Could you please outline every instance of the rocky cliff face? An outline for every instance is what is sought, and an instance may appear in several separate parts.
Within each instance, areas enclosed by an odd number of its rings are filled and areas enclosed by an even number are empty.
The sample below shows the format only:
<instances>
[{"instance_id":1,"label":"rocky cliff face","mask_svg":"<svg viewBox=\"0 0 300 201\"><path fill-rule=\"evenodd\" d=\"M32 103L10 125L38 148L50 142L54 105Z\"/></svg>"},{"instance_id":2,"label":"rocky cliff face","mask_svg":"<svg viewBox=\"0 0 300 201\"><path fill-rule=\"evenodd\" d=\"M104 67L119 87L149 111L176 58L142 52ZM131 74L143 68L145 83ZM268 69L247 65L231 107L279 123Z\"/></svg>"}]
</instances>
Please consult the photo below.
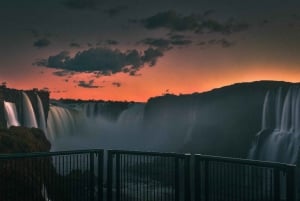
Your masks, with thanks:
<instances>
[{"instance_id":1,"label":"rocky cliff face","mask_svg":"<svg viewBox=\"0 0 300 201\"><path fill-rule=\"evenodd\" d=\"M262 113L264 100L266 94L268 90L274 90L281 87L284 94L292 83L264 81L260 82L236 84L231 86L225 87L200 94L184 95L179 96L169 95L153 98L149 100L145 107L144 120L145 125L148 129L157 128L154 130L162 130L163 135L159 136L167 142L163 144L166 148L171 147L181 147L181 151L235 157L246 157L255 136L261 128Z\"/></svg>"},{"instance_id":2,"label":"rocky cliff face","mask_svg":"<svg viewBox=\"0 0 300 201\"><path fill-rule=\"evenodd\" d=\"M36 117L39 122L40 115L38 115L38 106L37 95L39 96L43 104L45 117L45 121L47 121L48 114L49 110L49 92L35 89L31 90L24 91L13 89L7 88L1 85L0 90L0 128L6 128L7 126L6 122L4 105L4 101L15 103L17 111L18 111L18 118L22 126L24 123L23 114L23 110L24 106L23 105L23 101L22 92L25 92L29 98L32 104L34 111Z\"/></svg>"}]
</instances>

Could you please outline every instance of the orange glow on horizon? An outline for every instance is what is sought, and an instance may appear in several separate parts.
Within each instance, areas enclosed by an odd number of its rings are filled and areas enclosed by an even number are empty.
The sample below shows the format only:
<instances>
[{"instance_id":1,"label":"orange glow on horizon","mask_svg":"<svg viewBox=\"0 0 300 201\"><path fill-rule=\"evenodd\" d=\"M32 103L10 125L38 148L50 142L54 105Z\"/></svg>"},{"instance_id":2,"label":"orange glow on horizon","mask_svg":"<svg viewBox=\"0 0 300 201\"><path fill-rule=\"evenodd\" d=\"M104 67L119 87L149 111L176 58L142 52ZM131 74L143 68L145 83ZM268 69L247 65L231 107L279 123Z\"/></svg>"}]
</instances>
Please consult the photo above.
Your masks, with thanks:
<instances>
[{"instance_id":1,"label":"orange glow on horizon","mask_svg":"<svg viewBox=\"0 0 300 201\"><path fill-rule=\"evenodd\" d=\"M145 68L141 70L141 76L135 76L133 77L123 73L119 73L112 76L104 76L98 79L89 74L78 74L64 82L65 77L52 76L53 70L45 69L42 77L39 73L33 77L26 77L22 79L12 81L8 80L8 88L27 89L37 88L42 89L47 86L50 91L50 95L52 99L68 98L73 99L92 100L90 99L99 100L127 101L146 102L150 97L160 96L167 92L177 95L182 94L189 94L197 92L199 93L207 91L236 83L257 81L262 80L268 80L294 82L299 82L300 73L300 69L294 68L287 70L279 67L275 68L270 66L262 65L264 68L260 66L248 66L240 70L232 69L229 70L225 68L215 71L204 68L201 70L189 66L189 72L185 68L172 70L172 63L168 62L161 62L160 65L154 68ZM88 81L94 79L94 85L100 88L83 88L78 86L78 80ZM120 88L112 85L113 81L121 83Z\"/></svg>"}]
</instances>

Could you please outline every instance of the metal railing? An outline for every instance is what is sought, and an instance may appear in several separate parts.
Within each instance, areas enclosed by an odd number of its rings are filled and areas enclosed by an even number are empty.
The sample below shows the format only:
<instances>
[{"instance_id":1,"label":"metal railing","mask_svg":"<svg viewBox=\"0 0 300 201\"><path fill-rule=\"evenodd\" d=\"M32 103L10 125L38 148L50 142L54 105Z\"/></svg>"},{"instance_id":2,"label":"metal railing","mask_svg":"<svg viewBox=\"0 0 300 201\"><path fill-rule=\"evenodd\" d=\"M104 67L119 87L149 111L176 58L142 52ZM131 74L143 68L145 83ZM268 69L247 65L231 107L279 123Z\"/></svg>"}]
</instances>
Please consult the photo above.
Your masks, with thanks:
<instances>
[{"instance_id":1,"label":"metal railing","mask_svg":"<svg viewBox=\"0 0 300 201\"><path fill-rule=\"evenodd\" d=\"M297 192L296 187L296 166L287 164L220 157L213 156L170 153L147 152L112 150L107 151L107 158L104 160L104 150L83 150L81 151L73 151L0 155L0 201L100 201L104 200L111 201L228 201L295 201ZM103 175L104 161L106 169Z\"/></svg>"},{"instance_id":2,"label":"metal railing","mask_svg":"<svg viewBox=\"0 0 300 201\"><path fill-rule=\"evenodd\" d=\"M103 197L103 150L85 150L80 151L68 151L60 152L38 153L13 154L5 155L0 155L0 200L3 201L101 201Z\"/></svg>"},{"instance_id":3,"label":"metal railing","mask_svg":"<svg viewBox=\"0 0 300 201\"><path fill-rule=\"evenodd\" d=\"M296 185L295 181L296 177L296 166L287 164L240 159L201 155L195 155L195 185L194 183L195 191L195 200L198 201L255 201L296 201Z\"/></svg>"},{"instance_id":4,"label":"metal railing","mask_svg":"<svg viewBox=\"0 0 300 201\"><path fill-rule=\"evenodd\" d=\"M108 174L107 184L108 190L107 201L177 201L181 200L190 201L190 177L189 173L190 167L190 155L184 154L169 153L122 151L112 150L108 152L107 176Z\"/></svg>"}]
</instances>

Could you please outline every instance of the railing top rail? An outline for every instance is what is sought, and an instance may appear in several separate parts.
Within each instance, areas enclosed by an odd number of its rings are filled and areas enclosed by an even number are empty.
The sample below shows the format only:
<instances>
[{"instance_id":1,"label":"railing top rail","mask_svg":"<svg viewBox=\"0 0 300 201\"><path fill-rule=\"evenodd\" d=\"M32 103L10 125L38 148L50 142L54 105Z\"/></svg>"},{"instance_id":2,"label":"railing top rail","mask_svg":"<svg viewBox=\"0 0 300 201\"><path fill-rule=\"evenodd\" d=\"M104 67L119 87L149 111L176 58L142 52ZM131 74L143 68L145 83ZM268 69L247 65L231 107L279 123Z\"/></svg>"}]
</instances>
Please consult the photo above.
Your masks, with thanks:
<instances>
[{"instance_id":1,"label":"railing top rail","mask_svg":"<svg viewBox=\"0 0 300 201\"><path fill-rule=\"evenodd\" d=\"M296 165L283 163L267 161L263 161L247 159L235 158L226 157L214 156L209 155L195 154L195 157L201 160L217 161L222 162L232 163L244 165L258 166L261 167L279 168L284 169L290 167L296 167Z\"/></svg>"},{"instance_id":2,"label":"railing top rail","mask_svg":"<svg viewBox=\"0 0 300 201\"><path fill-rule=\"evenodd\" d=\"M139 155L154 156L167 157L171 157L184 158L188 156L190 156L190 154L176 153L169 152L165 153L160 152L146 151L138 151L118 150L109 150L107 151L113 154L122 154L135 155Z\"/></svg>"},{"instance_id":3,"label":"railing top rail","mask_svg":"<svg viewBox=\"0 0 300 201\"><path fill-rule=\"evenodd\" d=\"M89 150L79 150L65 151L47 152L40 152L22 153L18 153L4 154L0 154L0 160L3 159L7 159L22 158L26 158L43 157L53 156L64 155L80 154L97 153L102 153L105 151L102 149L93 149Z\"/></svg>"}]
</instances>

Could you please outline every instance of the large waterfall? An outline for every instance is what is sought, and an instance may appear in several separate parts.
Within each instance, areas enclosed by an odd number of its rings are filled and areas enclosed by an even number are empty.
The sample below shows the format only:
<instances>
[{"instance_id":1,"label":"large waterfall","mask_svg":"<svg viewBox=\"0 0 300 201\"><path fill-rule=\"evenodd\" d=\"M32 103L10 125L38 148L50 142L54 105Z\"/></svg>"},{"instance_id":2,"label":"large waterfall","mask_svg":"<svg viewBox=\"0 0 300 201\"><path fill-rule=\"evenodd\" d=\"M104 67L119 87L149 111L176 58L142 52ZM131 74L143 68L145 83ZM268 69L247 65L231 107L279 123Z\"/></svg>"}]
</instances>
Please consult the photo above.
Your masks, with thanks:
<instances>
[{"instance_id":1,"label":"large waterfall","mask_svg":"<svg viewBox=\"0 0 300 201\"><path fill-rule=\"evenodd\" d=\"M11 102L8 102L4 101L5 116L7 121L7 127L9 128L11 126L20 126L20 124L18 118L17 110L15 104Z\"/></svg>"},{"instance_id":2,"label":"large waterfall","mask_svg":"<svg viewBox=\"0 0 300 201\"><path fill-rule=\"evenodd\" d=\"M38 124L36 118L32 104L28 96L25 92L22 92L23 100L23 112L24 126L29 127L33 127L38 128Z\"/></svg>"},{"instance_id":3,"label":"large waterfall","mask_svg":"<svg viewBox=\"0 0 300 201\"><path fill-rule=\"evenodd\" d=\"M103 148L116 148L120 149L131 148L131 149L144 147L140 142L141 134L141 128L144 109L144 104L133 104L126 109L118 116L116 120L112 120L105 117L101 112L101 107L105 107L105 103L97 103L92 102L75 105L73 107L61 105L51 105L47 124L47 136L52 143L52 150L72 149ZM99 110L96 110L97 106Z\"/></svg>"},{"instance_id":4,"label":"large waterfall","mask_svg":"<svg viewBox=\"0 0 300 201\"><path fill-rule=\"evenodd\" d=\"M254 159L274 161L290 163L297 163L298 154L300 143L300 86L294 86L290 87L286 94L282 94L282 89L278 89L277 92L273 92L269 91L266 95L263 108L262 125L262 129L257 135L256 140L251 149L249 155L250 158Z\"/></svg>"},{"instance_id":5,"label":"large waterfall","mask_svg":"<svg viewBox=\"0 0 300 201\"><path fill-rule=\"evenodd\" d=\"M39 128L40 128L45 132L47 132L46 127L47 129L46 124L46 120L44 110L43 104L38 94L37 97L38 108L39 118Z\"/></svg>"}]
</instances>

